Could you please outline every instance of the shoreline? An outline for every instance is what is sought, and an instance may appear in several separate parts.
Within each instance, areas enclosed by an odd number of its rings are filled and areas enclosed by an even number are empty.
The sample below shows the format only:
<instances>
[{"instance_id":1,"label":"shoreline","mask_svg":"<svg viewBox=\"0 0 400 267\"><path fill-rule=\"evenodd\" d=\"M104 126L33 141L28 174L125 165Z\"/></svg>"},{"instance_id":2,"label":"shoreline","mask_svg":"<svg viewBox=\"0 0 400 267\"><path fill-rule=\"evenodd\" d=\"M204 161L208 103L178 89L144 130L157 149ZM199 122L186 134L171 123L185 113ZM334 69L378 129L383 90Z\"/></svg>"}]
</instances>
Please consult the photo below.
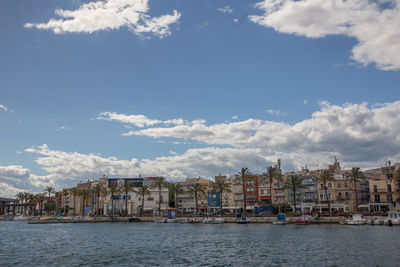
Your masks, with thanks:
<instances>
[{"instance_id":1,"label":"shoreline","mask_svg":"<svg viewBox=\"0 0 400 267\"><path fill-rule=\"evenodd\" d=\"M55 220L57 219L50 220L44 220L42 221L36 218L25 221L29 224L49 224L72 223L171 223L190 224L194 223L189 221L196 217L178 217L173 220L169 221L162 222L159 220L167 220L167 217L113 217L115 218L107 217L86 217L88 218L76 217L78 218L65 219ZM318 220L311 220L309 224L340 224L346 219L343 217L322 217ZM276 221L276 217L248 217L248 224L271 224ZM229 224L238 222L236 217L222 217L224 221L223 223L227 223ZM286 221L288 225L289 224L295 224L295 221L301 217L287 217ZM369 222L372 218L379 218L382 222L386 217L367 216L363 217ZM207 217L197 217L199 221L193 224L201 224L203 219ZM379 224L373 224L376 225L381 225Z\"/></svg>"}]
</instances>

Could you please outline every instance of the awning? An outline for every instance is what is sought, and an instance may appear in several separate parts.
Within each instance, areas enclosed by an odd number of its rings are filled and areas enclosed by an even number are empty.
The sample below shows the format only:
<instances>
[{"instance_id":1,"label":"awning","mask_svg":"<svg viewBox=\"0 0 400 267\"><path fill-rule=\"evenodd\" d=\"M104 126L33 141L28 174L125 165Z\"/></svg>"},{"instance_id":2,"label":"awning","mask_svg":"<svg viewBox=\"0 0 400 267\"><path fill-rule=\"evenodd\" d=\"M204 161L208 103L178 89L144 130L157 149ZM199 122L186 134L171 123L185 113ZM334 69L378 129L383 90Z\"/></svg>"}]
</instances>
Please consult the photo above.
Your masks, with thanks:
<instances>
[{"instance_id":1,"label":"awning","mask_svg":"<svg viewBox=\"0 0 400 267\"><path fill-rule=\"evenodd\" d=\"M260 196L260 200L269 200L272 198L269 196Z\"/></svg>"}]
</instances>

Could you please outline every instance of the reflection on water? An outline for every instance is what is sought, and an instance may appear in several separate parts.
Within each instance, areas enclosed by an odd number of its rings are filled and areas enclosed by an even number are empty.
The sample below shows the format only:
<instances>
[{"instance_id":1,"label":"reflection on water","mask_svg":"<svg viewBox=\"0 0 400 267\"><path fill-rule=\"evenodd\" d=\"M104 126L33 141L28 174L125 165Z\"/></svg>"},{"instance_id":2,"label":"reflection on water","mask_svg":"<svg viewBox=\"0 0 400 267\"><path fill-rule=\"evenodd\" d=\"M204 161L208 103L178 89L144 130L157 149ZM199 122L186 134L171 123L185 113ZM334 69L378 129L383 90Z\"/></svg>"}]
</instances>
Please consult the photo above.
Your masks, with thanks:
<instances>
[{"instance_id":1,"label":"reflection on water","mask_svg":"<svg viewBox=\"0 0 400 267\"><path fill-rule=\"evenodd\" d=\"M252 225L238 225L234 224L216 225L108 223L100 224L65 224L29 225L24 222L0 222L0 266L44 266L48 265L67 266L81 265L100 266L104 265L135 266L206 266L210 265L219 266L300 266L399 266L400 256L396 249L400 247L400 227L325 225L313 225L307 226L262 224Z\"/></svg>"}]
</instances>

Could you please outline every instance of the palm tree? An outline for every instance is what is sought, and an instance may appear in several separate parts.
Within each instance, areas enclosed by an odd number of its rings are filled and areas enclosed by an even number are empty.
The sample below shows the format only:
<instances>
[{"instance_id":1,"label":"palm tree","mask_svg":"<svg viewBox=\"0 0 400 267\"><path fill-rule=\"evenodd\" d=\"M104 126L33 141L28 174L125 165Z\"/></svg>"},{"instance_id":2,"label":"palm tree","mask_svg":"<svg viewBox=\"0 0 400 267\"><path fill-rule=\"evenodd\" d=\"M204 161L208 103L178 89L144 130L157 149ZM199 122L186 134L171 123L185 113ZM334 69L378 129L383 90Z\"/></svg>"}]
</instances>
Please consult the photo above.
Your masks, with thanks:
<instances>
[{"instance_id":1,"label":"palm tree","mask_svg":"<svg viewBox=\"0 0 400 267\"><path fill-rule=\"evenodd\" d=\"M85 214L85 210L86 202L89 198L90 200L91 193L89 189L81 189L79 194L82 198L82 216L86 215Z\"/></svg>"},{"instance_id":2,"label":"palm tree","mask_svg":"<svg viewBox=\"0 0 400 267\"><path fill-rule=\"evenodd\" d=\"M162 187L165 187L167 183L166 184L166 179L163 177L156 177L152 186L152 188L157 188L159 193L159 203L158 212L159 216L161 212L161 193Z\"/></svg>"},{"instance_id":3,"label":"palm tree","mask_svg":"<svg viewBox=\"0 0 400 267\"><path fill-rule=\"evenodd\" d=\"M51 194L55 193L55 191L54 187L50 186L46 186L48 187L45 187L44 192L47 193L48 193L48 198L52 197L51 196Z\"/></svg>"},{"instance_id":4,"label":"palm tree","mask_svg":"<svg viewBox=\"0 0 400 267\"><path fill-rule=\"evenodd\" d=\"M108 189L108 193L111 197L112 203L112 216L114 216L114 200L115 194L116 196L119 192L120 194L120 189L118 185L116 184L111 184Z\"/></svg>"},{"instance_id":5,"label":"palm tree","mask_svg":"<svg viewBox=\"0 0 400 267\"><path fill-rule=\"evenodd\" d=\"M73 195L74 211L73 215L76 216L76 196L79 196L80 194L80 189L79 189L76 187L71 189L71 194Z\"/></svg>"},{"instance_id":6,"label":"palm tree","mask_svg":"<svg viewBox=\"0 0 400 267\"><path fill-rule=\"evenodd\" d=\"M279 167L275 166L268 166L267 168L267 172L262 175L261 178L262 181L265 181L269 183L270 191L270 214L272 217L272 202L273 198L272 185L275 179L280 179L281 175Z\"/></svg>"},{"instance_id":7,"label":"palm tree","mask_svg":"<svg viewBox=\"0 0 400 267\"><path fill-rule=\"evenodd\" d=\"M140 212L140 216L141 216L143 211L144 211L144 206L145 196L146 196L150 197L151 195L150 188L147 186L141 186L143 187L139 187L139 189L135 192L136 194L137 195L141 197L142 204Z\"/></svg>"},{"instance_id":8,"label":"palm tree","mask_svg":"<svg viewBox=\"0 0 400 267\"><path fill-rule=\"evenodd\" d=\"M24 202L25 197L25 193L24 192L20 192L15 195L15 196L18 201L19 202L23 204ZM25 205L23 210L24 214L25 216ZM15 212L15 207L14 210Z\"/></svg>"},{"instance_id":9,"label":"palm tree","mask_svg":"<svg viewBox=\"0 0 400 267\"><path fill-rule=\"evenodd\" d=\"M172 193L174 197L174 204L176 212L178 212L178 205L177 196L180 194L184 193L184 191L181 185L177 183L170 183L169 185L169 189Z\"/></svg>"},{"instance_id":10,"label":"palm tree","mask_svg":"<svg viewBox=\"0 0 400 267\"><path fill-rule=\"evenodd\" d=\"M296 175L288 175L287 179L284 184L284 188L287 189L291 190L293 194L294 210L295 215L296 213L296 195L298 190L304 188L304 186L302 182L302 178L300 176Z\"/></svg>"},{"instance_id":11,"label":"palm tree","mask_svg":"<svg viewBox=\"0 0 400 267\"><path fill-rule=\"evenodd\" d=\"M96 184L93 189L93 191L95 195L96 199L95 214L96 215L98 215L99 211L99 204L100 194L101 196L104 192L104 188L105 189L104 185L100 184Z\"/></svg>"},{"instance_id":12,"label":"palm tree","mask_svg":"<svg viewBox=\"0 0 400 267\"><path fill-rule=\"evenodd\" d=\"M40 216L42 216L43 206L44 201L47 199L46 194L44 193L40 193L36 194L36 199L39 204L39 208Z\"/></svg>"},{"instance_id":13,"label":"palm tree","mask_svg":"<svg viewBox=\"0 0 400 267\"><path fill-rule=\"evenodd\" d=\"M356 203L356 212L358 212L358 203L357 186L357 181L362 178L364 177L363 173L361 172L359 167L353 167L350 174L351 179L354 184L354 191Z\"/></svg>"},{"instance_id":14,"label":"palm tree","mask_svg":"<svg viewBox=\"0 0 400 267\"><path fill-rule=\"evenodd\" d=\"M250 175L250 172L248 168L247 167L243 167L240 171L236 176L236 177L235 181L242 184L243 196L243 201L244 217L246 217L246 209L247 209L246 205L247 200L245 186L245 182L246 178Z\"/></svg>"},{"instance_id":15,"label":"palm tree","mask_svg":"<svg viewBox=\"0 0 400 267\"><path fill-rule=\"evenodd\" d=\"M231 187L229 183L228 183L224 180L218 180L212 184L212 191L217 192L219 192L220 199L220 213L222 216L223 212L223 194L224 192L229 193L231 193Z\"/></svg>"},{"instance_id":16,"label":"palm tree","mask_svg":"<svg viewBox=\"0 0 400 267\"><path fill-rule=\"evenodd\" d=\"M31 203L35 203L36 201L35 195L31 193L29 193L28 196L28 202ZM32 208L32 213L35 213L35 208Z\"/></svg>"},{"instance_id":17,"label":"palm tree","mask_svg":"<svg viewBox=\"0 0 400 267\"><path fill-rule=\"evenodd\" d=\"M331 218L332 215L330 203L330 200L328 196L327 187L327 183L334 180L334 178L332 172L329 170L322 170L321 174L320 175L317 179L317 181L323 183L324 187L325 195L326 200L328 204L329 214Z\"/></svg>"},{"instance_id":18,"label":"palm tree","mask_svg":"<svg viewBox=\"0 0 400 267\"><path fill-rule=\"evenodd\" d=\"M58 198L60 197L60 193L59 192L55 192L55 204L56 214L57 216L59 211L58 202Z\"/></svg>"},{"instance_id":19,"label":"palm tree","mask_svg":"<svg viewBox=\"0 0 400 267\"><path fill-rule=\"evenodd\" d=\"M201 194L206 195L206 193L203 187L200 183L196 183L189 186L189 192L191 196L194 196L195 200L195 214L199 213L198 212L198 195Z\"/></svg>"},{"instance_id":20,"label":"palm tree","mask_svg":"<svg viewBox=\"0 0 400 267\"><path fill-rule=\"evenodd\" d=\"M123 180L125 181L120 185L120 191L125 193L125 205L126 209L125 212L125 216L127 216L128 212L128 195L129 191L135 191L133 183L127 180Z\"/></svg>"},{"instance_id":21,"label":"palm tree","mask_svg":"<svg viewBox=\"0 0 400 267\"><path fill-rule=\"evenodd\" d=\"M70 195L70 191L67 189L63 189L62 193L63 191L64 205L64 216L67 214L66 211L67 210L66 205L66 198Z\"/></svg>"}]
</instances>

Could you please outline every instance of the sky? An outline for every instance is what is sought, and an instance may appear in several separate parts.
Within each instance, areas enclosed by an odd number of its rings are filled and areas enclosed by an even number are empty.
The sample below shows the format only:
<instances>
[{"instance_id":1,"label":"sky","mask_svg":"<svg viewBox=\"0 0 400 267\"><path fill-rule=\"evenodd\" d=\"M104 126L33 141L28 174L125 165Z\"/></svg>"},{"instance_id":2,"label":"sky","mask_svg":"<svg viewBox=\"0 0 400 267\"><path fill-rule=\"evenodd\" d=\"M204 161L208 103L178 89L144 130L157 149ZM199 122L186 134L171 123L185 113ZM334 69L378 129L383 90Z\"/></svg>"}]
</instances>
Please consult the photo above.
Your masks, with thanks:
<instances>
[{"instance_id":1,"label":"sky","mask_svg":"<svg viewBox=\"0 0 400 267\"><path fill-rule=\"evenodd\" d=\"M99 178L103 174L113 177L163 176L170 180L179 180L189 177L211 178L219 174L235 174L244 166L254 173L261 173L281 159L283 171L294 171L303 168L326 168L337 157L344 169L359 166L363 169L383 166L386 160L400 162L400 0L250 0L36 0L2 0L0 4L0 197L11 197L21 191L39 192L49 184L58 190L76 185L80 181Z\"/></svg>"}]
</instances>

